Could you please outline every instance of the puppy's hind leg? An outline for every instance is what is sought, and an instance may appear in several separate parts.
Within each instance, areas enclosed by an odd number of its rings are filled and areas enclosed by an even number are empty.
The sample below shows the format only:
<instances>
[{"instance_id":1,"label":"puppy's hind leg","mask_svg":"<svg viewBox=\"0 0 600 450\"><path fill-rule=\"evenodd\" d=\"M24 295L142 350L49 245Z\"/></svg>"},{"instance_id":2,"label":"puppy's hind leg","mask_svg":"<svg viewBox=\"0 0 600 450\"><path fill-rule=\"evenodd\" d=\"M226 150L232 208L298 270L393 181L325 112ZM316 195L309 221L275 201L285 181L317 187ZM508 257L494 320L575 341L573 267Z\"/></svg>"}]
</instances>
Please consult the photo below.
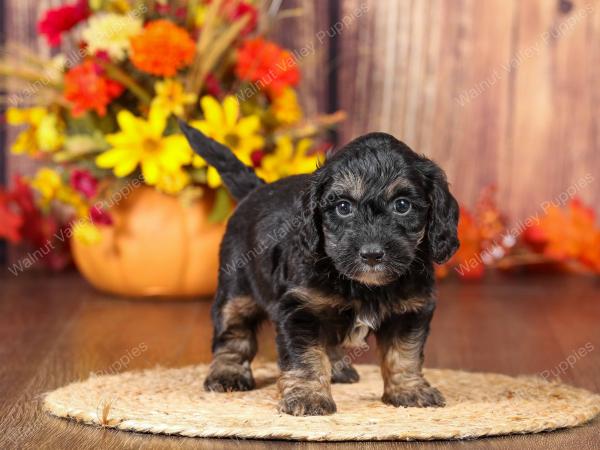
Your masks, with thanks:
<instances>
[{"instance_id":1,"label":"puppy's hind leg","mask_svg":"<svg viewBox=\"0 0 600 450\"><path fill-rule=\"evenodd\" d=\"M355 383L359 381L359 375L354 367L352 366L350 358L341 347L328 347L327 352L331 365L332 371L331 379L332 383Z\"/></svg>"},{"instance_id":2,"label":"puppy's hind leg","mask_svg":"<svg viewBox=\"0 0 600 450\"><path fill-rule=\"evenodd\" d=\"M204 388L209 391L222 392L252 390L255 385L250 366L252 360L256 354L257 348L256 332L258 327L265 316L264 312L250 296L226 296L219 292L213 307L212 315L214 324L213 349L213 360L204 383Z\"/></svg>"}]
</instances>

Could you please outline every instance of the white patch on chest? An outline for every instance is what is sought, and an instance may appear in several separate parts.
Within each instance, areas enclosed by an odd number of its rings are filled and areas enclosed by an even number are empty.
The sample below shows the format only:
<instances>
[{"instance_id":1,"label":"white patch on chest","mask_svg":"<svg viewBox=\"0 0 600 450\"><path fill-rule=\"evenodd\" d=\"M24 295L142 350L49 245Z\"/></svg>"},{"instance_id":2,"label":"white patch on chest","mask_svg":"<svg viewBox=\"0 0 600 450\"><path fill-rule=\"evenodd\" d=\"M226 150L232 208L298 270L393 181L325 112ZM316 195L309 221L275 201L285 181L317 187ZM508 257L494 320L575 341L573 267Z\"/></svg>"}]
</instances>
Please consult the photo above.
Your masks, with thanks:
<instances>
[{"instance_id":1,"label":"white patch on chest","mask_svg":"<svg viewBox=\"0 0 600 450\"><path fill-rule=\"evenodd\" d=\"M356 318L351 331L346 337L342 345L345 347L359 347L363 345L367 336L371 330L377 328L378 323L374 318L366 316L360 315L356 317Z\"/></svg>"}]
</instances>

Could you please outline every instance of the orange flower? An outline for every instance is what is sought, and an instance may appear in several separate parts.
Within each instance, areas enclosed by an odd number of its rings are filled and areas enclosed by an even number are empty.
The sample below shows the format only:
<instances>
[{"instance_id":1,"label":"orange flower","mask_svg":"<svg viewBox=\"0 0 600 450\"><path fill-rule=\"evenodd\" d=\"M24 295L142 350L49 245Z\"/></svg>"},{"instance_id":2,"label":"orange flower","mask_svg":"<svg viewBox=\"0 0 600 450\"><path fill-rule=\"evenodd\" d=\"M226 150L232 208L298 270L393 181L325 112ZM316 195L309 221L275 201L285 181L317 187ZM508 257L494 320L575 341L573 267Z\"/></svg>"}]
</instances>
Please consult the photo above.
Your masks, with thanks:
<instances>
[{"instance_id":1,"label":"orange flower","mask_svg":"<svg viewBox=\"0 0 600 450\"><path fill-rule=\"evenodd\" d=\"M106 113L106 106L123 92L123 86L116 82L105 77L101 68L90 59L80 65L73 68L66 73L65 78L65 97L72 105L72 116L77 117L89 110L95 110L99 116L104 116Z\"/></svg>"},{"instance_id":2,"label":"orange flower","mask_svg":"<svg viewBox=\"0 0 600 450\"><path fill-rule=\"evenodd\" d=\"M458 234L460 242L460 246L458 250L446 266L455 268L459 277L466 279L479 279L484 275L485 265L480 259L480 255L484 249L482 245L482 230L477 222L476 218L466 209L462 207L460 209L460 216L458 226Z\"/></svg>"},{"instance_id":3,"label":"orange flower","mask_svg":"<svg viewBox=\"0 0 600 450\"><path fill-rule=\"evenodd\" d=\"M524 236L526 241L536 249L540 250L547 256L558 261L577 260L596 271L600 271L600 229L596 226L594 212L589 208L585 207L579 199L571 200L565 209L554 206L550 207L538 224L527 229Z\"/></svg>"},{"instance_id":4,"label":"orange flower","mask_svg":"<svg viewBox=\"0 0 600 450\"><path fill-rule=\"evenodd\" d=\"M584 248L580 260L581 258L582 263L600 275L600 230L596 230L596 233L589 233L589 240L588 245Z\"/></svg>"},{"instance_id":5,"label":"orange flower","mask_svg":"<svg viewBox=\"0 0 600 450\"><path fill-rule=\"evenodd\" d=\"M155 20L147 24L141 33L131 38L131 60L135 67L145 72L158 76L170 77L175 75L178 70L190 64L194 56L196 45L186 30L167 20Z\"/></svg>"},{"instance_id":6,"label":"orange flower","mask_svg":"<svg viewBox=\"0 0 600 450\"><path fill-rule=\"evenodd\" d=\"M240 79L253 82L259 87L265 90L270 96L275 97L279 95L286 87L296 85L300 79L300 73L296 62L291 53L274 44L259 37L257 38L245 41L242 46L238 49L235 73Z\"/></svg>"}]
</instances>

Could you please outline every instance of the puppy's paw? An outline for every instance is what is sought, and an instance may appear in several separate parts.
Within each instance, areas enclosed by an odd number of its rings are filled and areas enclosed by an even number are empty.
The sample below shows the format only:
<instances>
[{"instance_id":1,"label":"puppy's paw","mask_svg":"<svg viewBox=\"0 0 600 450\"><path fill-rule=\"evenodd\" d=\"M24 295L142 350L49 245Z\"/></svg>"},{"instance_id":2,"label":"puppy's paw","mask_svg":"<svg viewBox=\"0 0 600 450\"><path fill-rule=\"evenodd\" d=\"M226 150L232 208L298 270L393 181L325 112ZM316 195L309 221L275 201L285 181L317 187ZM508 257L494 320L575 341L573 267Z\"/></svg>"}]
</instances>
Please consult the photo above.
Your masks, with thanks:
<instances>
[{"instance_id":1,"label":"puppy's paw","mask_svg":"<svg viewBox=\"0 0 600 450\"><path fill-rule=\"evenodd\" d=\"M334 383L354 383L358 382L360 377L358 373L354 367L350 365L343 365L337 366L335 363L332 367L332 376L331 381Z\"/></svg>"},{"instance_id":2,"label":"puppy's paw","mask_svg":"<svg viewBox=\"0 0 600 450\"><path fill-rule=\"evenodd\" d=\"M204 388L206 391L221 392L244 391L251 390L256 386L250 368L237 364L229 364L227 365L219 364L211 366L211 369L204 382Z\"/></svg>"},{"instance_id":3,"label":"puppy's paw","mask_svg":"<svg viewBox=\"0 0 600 450\"><path fill-rule=\"evenodd\" d=\"M329 415L335 413L337 409L335 403L330 395L318 392L302 391L304 392L291 392L283 397L279 404L279 411L288 414L295 416L310 416Z\"/></svg>"},{"instance_id":4,"label":"puppy's paw","mask_svg":"<svg viewBox=\"0 0 600 450\"><path fill-rule=\"evenodd\" d=\"M396 407L402 406L405 407L441 407L445 406L445 399L439 390L427 384L423 384L416 387L403 389L399 388L390 389L385 392L382 398L382 402Z\"/></svg>"}]
</instances>

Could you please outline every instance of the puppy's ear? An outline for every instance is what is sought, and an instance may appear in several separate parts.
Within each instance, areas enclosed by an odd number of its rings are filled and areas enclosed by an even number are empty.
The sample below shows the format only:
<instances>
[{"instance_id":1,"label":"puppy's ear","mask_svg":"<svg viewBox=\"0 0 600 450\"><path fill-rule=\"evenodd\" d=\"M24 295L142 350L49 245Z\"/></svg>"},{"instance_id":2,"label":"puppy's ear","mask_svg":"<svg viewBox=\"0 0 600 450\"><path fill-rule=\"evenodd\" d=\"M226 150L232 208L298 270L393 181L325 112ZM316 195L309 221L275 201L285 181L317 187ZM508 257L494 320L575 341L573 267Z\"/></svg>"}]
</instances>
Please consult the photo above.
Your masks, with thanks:
<instances>
[{"instance_id":1,"label":"puppy's ear","mask_svg":"<svg viewBox=\"0 0 600 450\"><path fill-rule=\"evenodd\" d=\"M445 262L455 253L459 246L457 230L459 215L459 209L457 201L450 193L445 173L436 164L429 160L425 160L423 167L423 172L430 182L430 191L429 195L431 206L429 215L428 234L428 238L431 248L433 259L436 263L441 264Z\"/></svg>"},{"instance_id":2,"label":"puppy's ear","mask_svg":"<svg viewBox=\"0 0 600 450\"><path fill-rule=\"evenodd\" d=\"M321 219L319 214L320 190L320 178L317 171L311 177L311 182L307 189L301 194L300 203L301 212L299 229L296 235L296 241L304 256L308 259L313 259L318 257L317 253L320 245L321 237Z\"/></svg>"}]
</instances>

